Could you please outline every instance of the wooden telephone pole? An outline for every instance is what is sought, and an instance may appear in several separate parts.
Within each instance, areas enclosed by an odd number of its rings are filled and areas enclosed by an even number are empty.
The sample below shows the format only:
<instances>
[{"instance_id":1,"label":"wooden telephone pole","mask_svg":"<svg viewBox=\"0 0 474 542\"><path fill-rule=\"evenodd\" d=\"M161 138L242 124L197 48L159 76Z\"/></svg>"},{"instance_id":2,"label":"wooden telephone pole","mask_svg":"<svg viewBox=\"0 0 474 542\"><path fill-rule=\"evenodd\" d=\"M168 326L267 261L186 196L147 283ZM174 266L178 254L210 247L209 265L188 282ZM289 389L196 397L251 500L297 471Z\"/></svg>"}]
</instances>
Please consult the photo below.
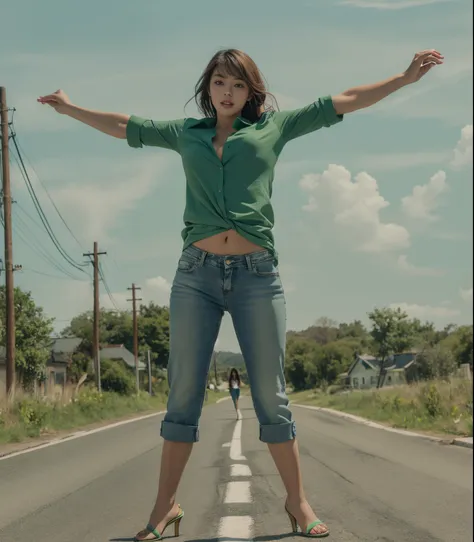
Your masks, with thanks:
<instances>
[{"instance_id":1,"label":"wooden telephone pole","mask_svg":"<svg viewBox=\"0 0 474 542\"><path fill-rule=\"evenodd\" d=\"M134 354L136 374L136 381L137 395L139 392L140 387L139 384L139 377L138 354L138 324L137 317L136 302L142 300L142 298L136 298L136 291L142 289L133 284L132 283L132 287L127 289L132 291L132 299L127 301L132 301L133 319L133 332Z\"/></svg>"},{"instance_id":2,"label":"wooden telephone pole","mask_svg":"<svg viewBox=\"0 0 474 542\"><path fill-rule=\"evenodd\" d=\"M13 264L12 247L12 224L10 179L9 160L9 129L8 112L5 87L0 87L0 114L1 136L1 152L2 174L4 229L4 250L6 309L6 390L8 398L13 398L15 387L15 323L14 300Z\"/></svg>"},{"instance_id":3,"label":"wooden telephone pole","mask_svg":"<svg viewBox=\"0 0 474 542\"><path fill-rule=\"evenodd\" d=\"M94 248L93 253L87 253L82 256L93 258L92 262L94 271L93 280L94 293L93 322L93 353L94 367L96 378L96 385L99 392L101 391L100 360L100 350L99 346L100 342L100 334L99 330L100 312L99 289L99 256L108 254L105 252L98 252L98 243L94 241Z\"/></svg>"}]
</instances>

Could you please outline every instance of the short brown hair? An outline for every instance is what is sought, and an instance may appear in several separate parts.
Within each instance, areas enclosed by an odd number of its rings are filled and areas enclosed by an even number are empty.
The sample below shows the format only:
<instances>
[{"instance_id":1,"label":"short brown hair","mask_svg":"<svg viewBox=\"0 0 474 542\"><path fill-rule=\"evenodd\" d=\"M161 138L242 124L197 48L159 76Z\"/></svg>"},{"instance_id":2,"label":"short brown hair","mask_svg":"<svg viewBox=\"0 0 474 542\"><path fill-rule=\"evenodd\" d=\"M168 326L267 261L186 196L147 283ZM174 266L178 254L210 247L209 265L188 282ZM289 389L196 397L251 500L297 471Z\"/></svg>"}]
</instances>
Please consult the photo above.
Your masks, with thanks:
<instances>
[{"instance_id":1,"label":"short brown hair","mask_svg":"<svg viewBox=\"0 0 474 542\"><path fill-rule=\"evenodd\" d=\"M265 110L265 103L269 95L276 102L274 96L267 91L264 79L256 64L251 57L242 51L235 49L219 50L212 58L203 72L195 87L195 91L194 98L200 112L206 117L216 117L216 112L212 103L209 90L211 78L216 68L221 68L225 75L231 75L244 81L248 85L250 93L249 100L242 111L242 116L252 122L257 121Z\"/></svg>"}]
</instances>

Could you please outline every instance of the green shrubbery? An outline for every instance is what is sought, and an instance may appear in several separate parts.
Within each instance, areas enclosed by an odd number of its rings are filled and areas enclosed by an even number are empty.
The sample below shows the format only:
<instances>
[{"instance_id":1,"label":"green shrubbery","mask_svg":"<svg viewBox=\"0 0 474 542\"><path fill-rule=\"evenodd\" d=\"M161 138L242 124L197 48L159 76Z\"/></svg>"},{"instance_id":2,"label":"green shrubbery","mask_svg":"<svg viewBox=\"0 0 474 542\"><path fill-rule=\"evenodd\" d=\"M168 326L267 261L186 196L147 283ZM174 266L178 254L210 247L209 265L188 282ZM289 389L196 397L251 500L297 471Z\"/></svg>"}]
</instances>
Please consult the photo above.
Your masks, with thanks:
<instances>
[{"instance_id":1,"label":"green shrubbery","mask_svg":"<svg viewBox=\"0 0 474 542\"><path fill-rule=\"evenodd\" d=\"M57 431L77 428L89 424L102 421L115 419L138 412L157 410L164 408L166 403L166 398L163 393L152 397L143 391L138 395L124 395L120 393L106 391L99 393L94 387L85 387L76 397L67 399L67 393L59 399L52 400L45 397L36 399L28 396L18 399L14 404L0 408L0 443L11 442L18 442L27 438L36 437Z\"/></svg>"},{"instance_id":2,"label":"green shrubbery","mask_svg":"<svg viewBox=\"0 0 474 542\"><path fill-rule=\"evenodd\" d=\"M414 429L461 436L472 436L472 419L473 391L471 382L464 380L434 380L429 382L403 386L387 389L348 392L336 394L332 394L330 389L326 392L319 391L297 393L292 396L292 400L296 403L309 404L330 408L354 414L377 421L388 423L395 427L406 429Z\"/></svg>"}]
</instances>

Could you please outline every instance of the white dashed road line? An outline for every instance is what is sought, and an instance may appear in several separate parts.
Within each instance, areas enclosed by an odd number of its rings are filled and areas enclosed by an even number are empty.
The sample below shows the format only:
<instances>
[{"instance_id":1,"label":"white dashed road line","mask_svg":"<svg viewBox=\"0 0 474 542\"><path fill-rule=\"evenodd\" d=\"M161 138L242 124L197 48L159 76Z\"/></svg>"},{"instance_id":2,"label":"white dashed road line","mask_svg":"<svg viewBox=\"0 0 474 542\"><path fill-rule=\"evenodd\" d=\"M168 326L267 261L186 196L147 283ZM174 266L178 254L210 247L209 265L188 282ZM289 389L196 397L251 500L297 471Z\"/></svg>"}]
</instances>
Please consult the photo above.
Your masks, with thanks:
<instances>
[{"instance_id":1,"label":"white dashed road line","mask_svg":"<svg viewBox=\"0 0 474 542\"><path fill-rule=\"evenodd\" d=\"M219 542L227 542L239 540L240 541L250 540L250 533L252 532L253 524L253 518L249 516L230 516L222 518L219 530L218 537Z\"/></svg>"},{"instance_id":2,"label":"white dashed road line","mask_svg":"<svg viewBox=\"0 0 474 542\"><path fill-rule=\"evenodd\" d=\"M239 477L250 477L251 475L251 471L248 465L242 464L235 464L231 465L231 476L232 478Z\"/></svg>"},{"instance_id":3,"label":"white dashed road line","mask_svg":"<svg viewBox=\"0 0 474 542\"><path fill-rule=\"evenodd\" d=\"M238 540L251 540L253 528L253 518L250 516L228 516L221 519L218 533L218 537L219 542L233 541ZM227 484L224 499L224 504L250 504L252 500L251 493L251 486L250 481L236 481L232 480ZM223 447L229 447L229 453L231 461L246 461L246 457L242 453L241 435L242 429L242 417L240 416L236 423L231 442L223 445ZM252 473L248 465L239 463L231 464L231 478L251 477Z\"/></svg>"},{"instance_id":4,"label":"white dashed road line","mask_svg":"<svg viewBox=\"0 0 474 542\"><path fill-rule=\"evenodd\" d=\"M246 457L242 455L241 440L242 420L237 420L236 424L231 442L230 451L230 458L234 461L245 461Z\"/></svg>"},{"instance_id":5,"label":"white dashed road line","mask_svg":"<svg viewBox=\"0 0 474 542\"><path fill-rule=\"evenodd\" d=\"M250 485L250 481L232 481L227 484L225 497L224 502L226 504L246 504L251 502Z\"/></svg>"}]
</instances>

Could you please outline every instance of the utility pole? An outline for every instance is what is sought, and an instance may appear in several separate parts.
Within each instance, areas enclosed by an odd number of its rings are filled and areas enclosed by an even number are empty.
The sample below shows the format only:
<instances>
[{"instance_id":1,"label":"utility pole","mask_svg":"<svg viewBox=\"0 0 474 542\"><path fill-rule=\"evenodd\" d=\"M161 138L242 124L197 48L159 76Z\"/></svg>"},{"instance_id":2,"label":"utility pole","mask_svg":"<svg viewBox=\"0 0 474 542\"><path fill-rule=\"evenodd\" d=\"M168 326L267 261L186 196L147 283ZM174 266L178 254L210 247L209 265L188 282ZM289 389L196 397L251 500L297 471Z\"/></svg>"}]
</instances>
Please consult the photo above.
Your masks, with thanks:
<instances>
[{"instance_id":1,"label":"utility pole","mask_svg":"<svg viewBox=\"0 0 474 542\"><path fill-rule=\"evenodd\" d=\"M13 399L15 388L15 323L14 300L13 264L12 247L12 222L11 205L12 203L10 185L9 152L9 129L8 112L5 87L0 87L0 114L1 136L1 150L3 201L4 229L5 286L6 294L6 388L7 398Z\"/></svg>"},{"instance_id":2,"label":"utility pole","mask_svg":"<svg viewBox=\"0 0 474 542\"><path fill-rule=\"evenodd\" d=\"M152 387L152 374L151 367L150 350L147 351L148 371L148 381L149 395L151 396L153 392Z\"/></svg>"},{"instance_id":3,"label":"utility pole","mask_svg":"<svg viewBox=\"0 0 474 542\"><path fill-rule=\"evenodd\" d=\"M139 378L138 355L138 327L136 306L136 302L142 300L141 298L137 299L136 296L136 291L142 289L133 284L132 283L132 287L127 289L132 291L132 299L127 301L132 301L133 319L133 334L134 352L136 375L136 379L137 395L139 392Z\"/></svg>"},{"instance_id":4,"label":"utility pole","mask_svg":"<svg viewBox=\"0 0 474 542\"><path fill-rule=\"evenodd\" d=\"M94 367L96 378L96 385L99 392L101 391L100 360L100 351L99 347L100 341L99 325L100 315L99 286L99 256L108 254L105 252L98 252L98 243L94 241L94 246L93 253L86 253L82 256L93 258L92 262L94 271L93 278L94 299L93 314L94 312L93 321L93 351Z\"/></svg>"}]
</instances>

